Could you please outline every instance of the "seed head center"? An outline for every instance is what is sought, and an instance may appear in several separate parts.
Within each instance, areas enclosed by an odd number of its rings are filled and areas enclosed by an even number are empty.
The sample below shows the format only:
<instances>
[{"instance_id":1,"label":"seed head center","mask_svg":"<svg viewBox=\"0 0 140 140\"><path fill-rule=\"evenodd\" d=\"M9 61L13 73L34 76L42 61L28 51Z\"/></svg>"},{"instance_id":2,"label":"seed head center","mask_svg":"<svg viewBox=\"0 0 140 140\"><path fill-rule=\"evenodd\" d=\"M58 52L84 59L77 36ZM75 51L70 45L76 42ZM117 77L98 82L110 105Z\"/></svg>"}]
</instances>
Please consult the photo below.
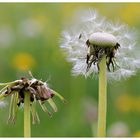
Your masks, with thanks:
<instances>
[{"instance_id":1,"label":"seed head center","mask_svg":"<svg viewBox=\"0 0 140 140\"><path fill-rule=\"evenodd\" d=\"M89 38L89 40L90 44L95 45L102 47L114 47L116 45L117 41L116 37L109 33L101 32L97 32L92 34L91 34Z\"/></svg>"},{"instance_id":2,"label":"seed head center","mask_svg":"<svg viewBox=\"0 0 140 140\"><path fill-rule=\"evenodd\" d=\"M115 56L116 52L120 46L120 45L117 41L116 37L109 33L96 32L96 33L91 34L89 38L86 42L88 49L86 62L87 64L87 71L89 70L92 64L97 64L98 68L99 71L99 64L105 54L106 58L106 62L108 70L111 71L111 70L114 71L116 67Z\"/></svg>"}]
</instances>

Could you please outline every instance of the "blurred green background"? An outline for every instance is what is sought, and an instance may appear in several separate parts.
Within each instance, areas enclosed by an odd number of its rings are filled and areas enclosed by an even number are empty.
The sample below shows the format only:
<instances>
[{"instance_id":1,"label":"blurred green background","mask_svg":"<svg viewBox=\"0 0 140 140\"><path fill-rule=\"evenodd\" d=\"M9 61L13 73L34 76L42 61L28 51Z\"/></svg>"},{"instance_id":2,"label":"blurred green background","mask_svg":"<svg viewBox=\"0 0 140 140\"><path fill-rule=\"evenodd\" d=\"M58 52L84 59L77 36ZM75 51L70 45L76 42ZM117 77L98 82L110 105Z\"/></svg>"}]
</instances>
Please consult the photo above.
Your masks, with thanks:
<instances>
[{"instance_id":1,"label":"blurred green background","mask_svg":"<svg viewBox=\"0 0 140 140\"><path fill-rule=\"evenodd\" d=\"M65 23L67 23L71 20L75 13L80 8L95 8L102 15L114 21L119 19L121 21L127 24L131 27L135 27L140 32L140 3L89 3L11 3L0 3L0 82L5 82L12 81L26 75L28 70L31 70L35 77L49 82L51 88L56 90L68 100L68 104L63 104L59 99L54 98L59 110L51 119L47 114L43 112L38 105L37 109L41 120L40 124L32 125L32 137L90 137L96 133L97 115L98 89L98 79L92 78L85 79L83 76L75 77L71 77L71 71L72 65L66 61L64 53L59 49L59 43L61 36L61 32L64 28ZM140 131L140 71L137 75L125 80L118 82L108 83L108 101L107 124L107 128L108 136L117 136L140 137ZM5 122L7 122L9 105L9 100L8 98L6 107L0 108L0 137L23 137L23 110L22 107L18 113L16 125L10 125Z\"/></svg>"}]
</instances>

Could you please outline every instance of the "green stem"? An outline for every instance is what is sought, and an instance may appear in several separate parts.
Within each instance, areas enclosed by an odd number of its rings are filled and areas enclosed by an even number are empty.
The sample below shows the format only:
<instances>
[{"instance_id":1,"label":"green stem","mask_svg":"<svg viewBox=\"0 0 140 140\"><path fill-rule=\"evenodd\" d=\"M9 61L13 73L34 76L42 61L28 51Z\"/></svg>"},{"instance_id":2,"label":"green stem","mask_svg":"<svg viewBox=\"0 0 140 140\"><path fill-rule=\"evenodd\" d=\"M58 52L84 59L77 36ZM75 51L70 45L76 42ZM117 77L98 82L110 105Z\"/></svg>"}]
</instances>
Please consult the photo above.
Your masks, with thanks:
<instances>
[{"instance_id":1,"label":"green stem","mask_svg":"<svg viewBox=\"0 0 140 140\"><path fill-rule=\"evenodd\" d=\"M106 135L106 120L107 104L107 88L106 90L107 84L106 69L106 57L104 56L99 65L100 70L99 75L99 95L98 110L98 125L97 136L100 137L105 137Z\"/></svg>"},{"instance_id":2,"label":"green stem","mask_svg":"<svg viewBox=\"0 0 140 140\"><path fill-rule=\"evenodd\" d=\"M27 91L24 95L24 137L31 137L31 132L30 119L30 95Z\"/></svg>"}]
</instances>

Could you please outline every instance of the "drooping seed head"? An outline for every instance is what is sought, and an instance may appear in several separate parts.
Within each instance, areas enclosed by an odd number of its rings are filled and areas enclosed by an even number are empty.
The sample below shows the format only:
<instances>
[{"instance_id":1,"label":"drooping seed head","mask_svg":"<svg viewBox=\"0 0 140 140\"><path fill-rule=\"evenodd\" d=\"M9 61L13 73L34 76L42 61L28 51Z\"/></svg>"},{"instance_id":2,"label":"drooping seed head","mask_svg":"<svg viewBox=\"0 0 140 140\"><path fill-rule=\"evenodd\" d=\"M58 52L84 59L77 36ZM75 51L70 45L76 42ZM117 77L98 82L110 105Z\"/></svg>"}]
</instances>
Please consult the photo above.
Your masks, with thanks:
<instances>
[{"instance_id":1,"label":"drooping seed head","mask_svg":"<svg viewBox=\"0 0 140 140\"><path fill-rule=\"evenodd\" d=\"M25 94L30 94L30 99L31 111L32 115L33 123L38 122L39 122L37 111L35 110L35 106L36 102L39 102L40 105L43 110L49 114L50 117L52 114L47 108L45 105L45 102L48 102L54 112L58 111L57 110L57 107L55 103L52 98L55 96L59 97L64 103L65 101L65 99L58 93L50 88L49 88L47 83L40 80L38 80L32 77L31 79L24 77L23 76L20 80L12 81L14 82L4 83L0 83L1 86L6 86L0 90L0 106L1 108L4 104L4 102L2 102L6 97L11 96L11 102L10 106L9 117L8 122L15 123L17 111L20 105L20 104L24 104L24 100Z\"/></svg>"}]
</instances>

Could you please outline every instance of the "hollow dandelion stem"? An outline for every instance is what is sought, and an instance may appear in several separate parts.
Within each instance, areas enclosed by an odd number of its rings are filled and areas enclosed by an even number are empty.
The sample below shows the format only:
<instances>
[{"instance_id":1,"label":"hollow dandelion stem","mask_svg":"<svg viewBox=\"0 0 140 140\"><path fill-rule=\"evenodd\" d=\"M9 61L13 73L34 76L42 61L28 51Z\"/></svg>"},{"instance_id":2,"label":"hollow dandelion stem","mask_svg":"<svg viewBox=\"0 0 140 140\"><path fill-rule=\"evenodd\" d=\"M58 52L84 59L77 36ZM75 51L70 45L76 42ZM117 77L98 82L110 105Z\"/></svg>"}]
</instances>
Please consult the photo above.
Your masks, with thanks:
<instances>
[{"instance_id":1,"label":"hollow dandelion stem","mask_svg":"<svg viewBox=\"0 0 140 140\"><path fill-rule=\"evenodd\" d=\"M30 119L30 94L27 92L25 92L24 97L24 137L31 137L31 132Z\"/></svg>"},{"instance_id":2,"label":"hollow dandelion stem","mask_svg":"<svg viewBox=\"0 0 140 140\"><path fill-rule=\"evenodd\" d=\"M107 88L106 90L107 84L106 68L106 57L104 56L101 61L99 65L100 70L99 75L99 95L98 110L98 123L97 136L100 137L105 137L106 135L106 120L107 104Z\"/></svg>"}]
</instances>

